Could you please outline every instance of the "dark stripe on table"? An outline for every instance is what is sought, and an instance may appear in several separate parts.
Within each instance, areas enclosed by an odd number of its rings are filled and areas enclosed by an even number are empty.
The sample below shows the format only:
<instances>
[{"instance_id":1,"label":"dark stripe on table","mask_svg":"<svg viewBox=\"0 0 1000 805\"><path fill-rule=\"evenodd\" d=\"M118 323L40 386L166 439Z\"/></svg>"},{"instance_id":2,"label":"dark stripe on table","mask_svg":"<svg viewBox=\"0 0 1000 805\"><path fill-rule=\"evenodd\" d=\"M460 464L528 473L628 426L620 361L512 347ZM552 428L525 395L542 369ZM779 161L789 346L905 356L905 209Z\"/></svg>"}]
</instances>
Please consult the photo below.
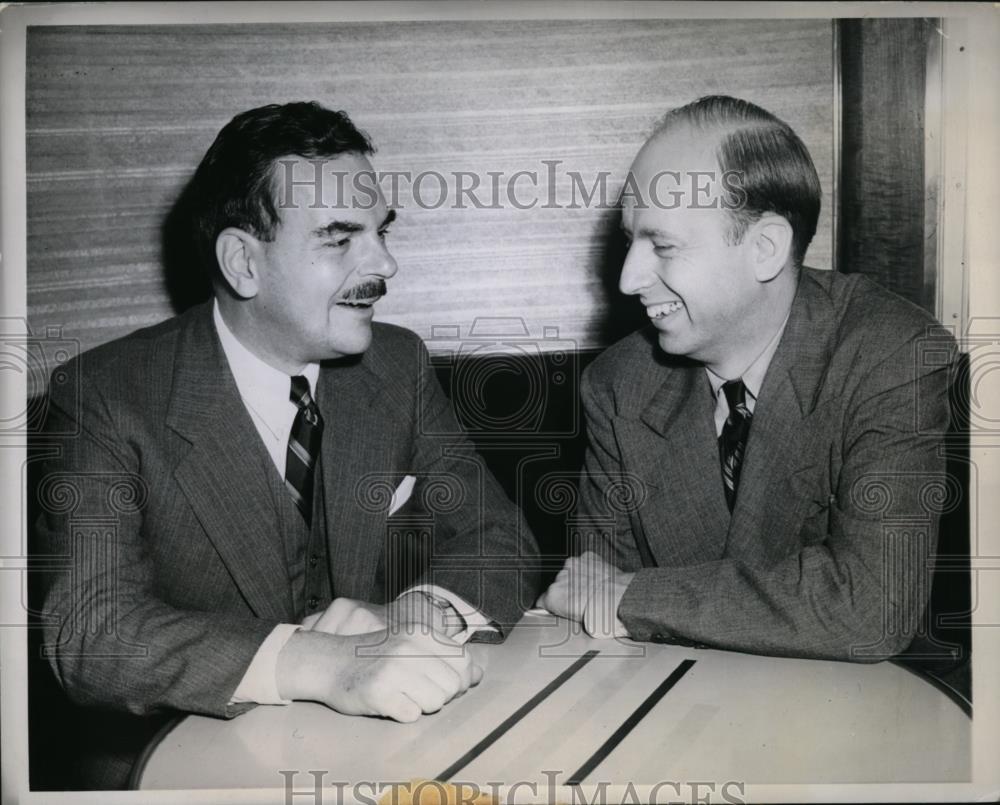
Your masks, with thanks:
<instances>
[{"instance_id":1,"label":"dark stripe on table","mask_svg":"<svg viewBox=\"0 0 1000 805\"><path fill-rule=\"evenodd\" d=\"M438 774L435 779L446 781L474 760L542 702L585 666L600 652L591 649L583 655L567 668L472 748L450 766Z\"/></svg>"},{"instance_id":2,"label":"dark stripe on table","mask_svg":"<svg viewBox=\"0 0 1000 805\"><path fill-rule=\"evenodd\" d=\"M566 781L565 785L579 785L587 775L613 751L637 725L690 669L695 664L695 660L688 659L681 662L673 671L642 703L581 767Z\"/></svg>"}]
</instances>

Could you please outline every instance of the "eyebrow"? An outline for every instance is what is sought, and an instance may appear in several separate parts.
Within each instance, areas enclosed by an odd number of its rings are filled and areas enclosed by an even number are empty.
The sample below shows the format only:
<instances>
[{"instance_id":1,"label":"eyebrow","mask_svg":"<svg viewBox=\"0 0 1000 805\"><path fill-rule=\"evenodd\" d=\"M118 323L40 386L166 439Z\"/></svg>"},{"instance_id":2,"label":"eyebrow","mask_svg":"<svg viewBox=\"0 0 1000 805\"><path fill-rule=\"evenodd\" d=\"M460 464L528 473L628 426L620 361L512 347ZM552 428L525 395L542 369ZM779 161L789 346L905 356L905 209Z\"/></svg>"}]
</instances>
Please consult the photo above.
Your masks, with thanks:
<instances>
[{"instance_id":1,"label":"eyebrow","mask_svg":"<svg viewBox=\"0 0 1000 805\"><path fill-rule=\"evenodd\" d=\"M364 225L355 222L334 220L329 223L314 230L313 234L318 237L328 237L334 234L350 234L360 232L364 230ZM396 219L397 215L395 209L390 209L378 229L381 230L388 226Z\"/></svg>"},{"instance_id":2,"label":"eyebrow","mask_svg":"<svg viewBox=\"0 0 1000 805\"><path fill-rule=\"evenodd\" d=\"M680 242L677 237L663 230L651 227L641 227L634 236L630 227L622 222L619 228L628 238L643 238L668 240L676 242Z\"/></svg>"},{"instance_id":3,"label":"eyebrow","mask_svg":"<svg viewBox=\"0 0 1000 805\"><path fill-rule=\"evenodd\" d=\"M678 242L680 240L673 235L663 230L649 227L641 227L638 232L637 237L643 238L667 240Z\"/></svg>"},{"instance_id":4,"label":"eyebrow","mask_svg":"<svg viewBox=\"0 0 1000 805\"><path fill-rule=\"evenodd\" d=\"M327 224L314 230L313 234L319 237L326 237L338 233L354 233L363 231L364 226L354 222L348 222L335 220Z\"/></svg>"}]
</instances>

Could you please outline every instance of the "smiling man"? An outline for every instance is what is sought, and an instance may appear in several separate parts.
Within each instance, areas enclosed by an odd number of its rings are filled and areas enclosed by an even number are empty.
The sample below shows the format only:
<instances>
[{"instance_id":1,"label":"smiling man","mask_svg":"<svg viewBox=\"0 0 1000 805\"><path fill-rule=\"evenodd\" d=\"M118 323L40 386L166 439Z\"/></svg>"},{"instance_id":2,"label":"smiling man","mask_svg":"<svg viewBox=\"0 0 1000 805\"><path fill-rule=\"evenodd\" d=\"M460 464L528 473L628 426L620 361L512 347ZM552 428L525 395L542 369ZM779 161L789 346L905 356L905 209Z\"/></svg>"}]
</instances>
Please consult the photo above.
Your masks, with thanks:
<instances>
[{"instance_id":1,"label":"smiling man","mask_svg":"<svg viewBox=\"0 0 1000 805\"><path fill-rule=\"evenodd\" d=\"M44 613L53 669L71 699L92 709L86 746L97 755L87 783L104 787L120 785L129 756L141 748L141 723L113 716L182 711L230 718L256 705L312 699L340 711L410 721L439 708L480 680L482 672L462 645L467 639L499 641L536 594L529 565L537 552L528 529L464 437L434 377L420 338L396 326L373 323L373 310L398 268L385 243L393 217L372 178L371 145L345 115L308 102L250 109L223 127L191 182L192 228L213 278L214 299L170 320L95 349L67 368L81 387L81 405L55 390L51 402L52 433L71 433L41 474L43 512L38 527L43 553L69 557L73 567L50 585ZM410 497L410 511L433 521L430 545L389 546L390 515ZM422 494L429 481L450 488L447 510L433 511L435 496ZM401 596L392 584L414 561ZM103 523L100 531L81 531L80 522Z\"/></svg>"},{"instance_id":2,"label":"smiling man","mask_svg":"<svg viewBox=\"0 0 1000 805\"><path fill-rule=\"evenodd\" d=\"M940 445L948 424L947 380L953 342L925 312L857 274L818 271L801 265L818 223L820 184L808 151L789 126L755 105L726 96L710 96L670 112L636 156L622 201L622 227L631 244L620 276L620 291L640 298L650 324L609 349L588 368L581 385L589 435L578 515L604 537L569 559L540 602L557 615L582 622L591 634L782 655L876 661L903 650L914 635L929 592L928 577L940 508L932 499L947 487Z\"/></svg>"}]
</instances>

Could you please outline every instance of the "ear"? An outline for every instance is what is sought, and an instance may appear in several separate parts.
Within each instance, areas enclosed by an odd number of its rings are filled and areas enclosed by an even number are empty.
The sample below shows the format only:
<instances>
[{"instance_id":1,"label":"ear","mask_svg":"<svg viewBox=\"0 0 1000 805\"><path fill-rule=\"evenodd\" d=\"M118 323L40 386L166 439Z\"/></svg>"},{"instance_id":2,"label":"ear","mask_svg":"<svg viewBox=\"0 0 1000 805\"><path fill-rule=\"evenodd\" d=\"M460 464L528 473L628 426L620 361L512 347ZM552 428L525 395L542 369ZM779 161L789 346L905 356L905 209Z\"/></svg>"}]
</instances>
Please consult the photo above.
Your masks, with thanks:
<instances>
[{"instance_id":1,"label":"ear","mask_svg":"<svg viewBox=\"0 0 1000 805\"><path fill-rule=\"evenodd\" d=\"M750 246L750 259L752 263L755 277L760 282L769 282L779 275L786 266L790 264L792 257L793 232L790 223L782 216L772 214L763 216L750 227L746 240Z\"/></svg>"},{"instance_id":2,"label":"ear","mask_svg":"<svg viewBox=\"0 0 1000 805\"><path fill-rule=\"evenodd\" d=\"M235 294L241 298L248 299L255 297L259 290L259 275L262 253L261 244L255 237L236 227L228 227L219 234L216 241L216 255L221 274Z\"/></svg>"}]
</instances>

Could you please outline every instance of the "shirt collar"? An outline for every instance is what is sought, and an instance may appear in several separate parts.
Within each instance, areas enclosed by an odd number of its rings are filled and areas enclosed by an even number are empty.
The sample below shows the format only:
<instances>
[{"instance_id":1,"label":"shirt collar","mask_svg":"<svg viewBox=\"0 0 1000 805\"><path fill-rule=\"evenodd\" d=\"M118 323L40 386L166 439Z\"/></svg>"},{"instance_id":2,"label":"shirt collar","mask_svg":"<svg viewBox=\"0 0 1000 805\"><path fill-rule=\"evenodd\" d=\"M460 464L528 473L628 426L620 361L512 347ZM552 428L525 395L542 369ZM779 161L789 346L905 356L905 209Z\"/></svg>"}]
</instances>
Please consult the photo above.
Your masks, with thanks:
<instances>
[{"instance_id":1,"label":"shirt collar","mask_svg":"<svg viewBox=\"0 0 1000 805\"><path fill-rule=\"evenodd\" d=\"M248 349L243 344L226 324L217 301L213 302L213 318L224 352L240 393L246 403L254 408L257 413L270 423L277 423L287 415L288 405L294 406L289 397L291 376L272 367ZM309 363L295 373L307 377L314 397L320 368L318 363Z\"/></svg>"},{"instance_id":2,"label":"shirt collar","mask_svg":"<svg viewBox=\"0 0 1000 805\"><path fill-rule=\"evenodd\" d=\"M755 360L740 376L746 388L747 393L755 400L758 396L766 373L775 353L788 320L787 314L781 326ZM706 366L706 371L712 390L713 398L717 398L723 385L728 380L719 376Z\"/></svg>"}]
</instances>

